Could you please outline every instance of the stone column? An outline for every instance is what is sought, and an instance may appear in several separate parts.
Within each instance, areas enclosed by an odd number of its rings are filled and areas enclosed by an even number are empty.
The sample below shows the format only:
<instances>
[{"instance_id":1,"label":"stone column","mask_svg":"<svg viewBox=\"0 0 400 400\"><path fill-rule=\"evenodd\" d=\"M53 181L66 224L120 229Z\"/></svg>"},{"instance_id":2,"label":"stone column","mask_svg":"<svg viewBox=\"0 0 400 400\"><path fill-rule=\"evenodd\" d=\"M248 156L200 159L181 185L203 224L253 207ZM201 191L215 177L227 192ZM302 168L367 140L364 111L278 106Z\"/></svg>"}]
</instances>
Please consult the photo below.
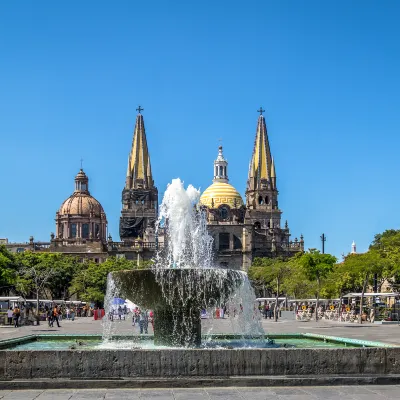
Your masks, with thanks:
<instances>
[{"instance_id":1,"label":"stone column","mask_svg":"<svg viewBox=\"0 0 400 400\"><path fill-rule=\"evenodd\" d=\"M250 225L246 225L243 227L242 238L242 254L243 258L242 265L242 269L247 272L249 269L251 265L252 261L252 226Z\"/></svg>"}]
</instances>

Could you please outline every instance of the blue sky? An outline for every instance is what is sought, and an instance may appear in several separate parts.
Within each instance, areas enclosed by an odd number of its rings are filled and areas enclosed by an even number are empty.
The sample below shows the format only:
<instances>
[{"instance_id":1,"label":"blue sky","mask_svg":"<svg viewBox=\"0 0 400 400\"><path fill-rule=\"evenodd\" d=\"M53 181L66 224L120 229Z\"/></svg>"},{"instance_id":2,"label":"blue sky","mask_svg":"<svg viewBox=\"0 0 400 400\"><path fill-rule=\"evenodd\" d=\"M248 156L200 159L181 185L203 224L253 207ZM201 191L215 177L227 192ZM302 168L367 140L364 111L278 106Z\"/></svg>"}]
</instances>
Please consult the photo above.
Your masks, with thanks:
<instances>
[{"instance_id":1,"label":"blue sky","mask_svg":"<svg viewBox=\"0 0 400 400\"><path fill-rule=\"evenodd\" d=\"M55 212L73 190L73 180L83 156L85 170L89 176L91 193L101 202L107 214L111 234L117 240L121 198L137 105L142 105L155 180L161 196L168 182L177 177L204 190L212 181L212 165L221 137L229 164L230 182L244 195L248 166L252 151L259 106L265 107L271 147L276 164L280 206L294 237L303 233L307 247L320 247L320 234L327 235L326 250L338 256L349 251L352 240L356 240L359 251L365 251L375 234L389 228L400 228L399 144L400 28L398 21L400 3L395 1L197 1L116 1L98 1L28 1L0 3L0 173L2 183L0 194L0 236L13 241L26 241L31 234L38 240L47 240L54 229Z\"/></svg>"}]
</instances>

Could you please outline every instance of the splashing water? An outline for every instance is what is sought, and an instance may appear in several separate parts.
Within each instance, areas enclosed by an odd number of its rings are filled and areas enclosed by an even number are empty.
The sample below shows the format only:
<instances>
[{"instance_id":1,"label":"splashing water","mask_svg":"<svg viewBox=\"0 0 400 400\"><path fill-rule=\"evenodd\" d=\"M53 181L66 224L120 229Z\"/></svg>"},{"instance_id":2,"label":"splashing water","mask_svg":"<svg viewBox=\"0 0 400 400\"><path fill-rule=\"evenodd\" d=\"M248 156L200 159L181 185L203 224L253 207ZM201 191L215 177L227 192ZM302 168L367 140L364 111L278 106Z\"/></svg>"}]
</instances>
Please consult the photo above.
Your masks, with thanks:
<instances>
[{"instance_id":1,"label":"splashing water","mask_svg":"<svg viewBox=\"0 0 400 400\"><path fill-rule=\"evenodd\" d=\"M197 206L200 196L200 191L191 185L185 190L182 180L174 178L168 186L161 205L156 232L159 233L159 226L164 223L164 227L165 237L167 242L166 253L158 252L156 256L156 262L155 264L157 268L191 268L195 267L206 268L212 268L212 251L213 239L209 234L207 230L206 217L206 213Z\"/></svg>"}]
</instances>

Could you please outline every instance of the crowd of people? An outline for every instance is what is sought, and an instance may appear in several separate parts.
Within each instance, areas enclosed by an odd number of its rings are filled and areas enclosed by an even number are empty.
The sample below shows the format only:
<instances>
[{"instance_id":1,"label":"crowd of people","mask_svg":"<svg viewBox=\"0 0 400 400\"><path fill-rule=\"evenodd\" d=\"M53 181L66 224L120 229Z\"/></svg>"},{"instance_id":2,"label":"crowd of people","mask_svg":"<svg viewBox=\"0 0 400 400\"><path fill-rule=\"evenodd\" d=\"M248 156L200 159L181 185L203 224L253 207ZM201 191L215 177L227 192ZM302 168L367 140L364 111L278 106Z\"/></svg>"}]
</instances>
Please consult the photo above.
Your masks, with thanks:
<instances>
[{"instance_id":1,"label":"crowd of people","mask_svg":"<svg viewBox=\"0 0 400 400\"><path fill-rule=\"evenodd\" d=\"M39 311L39 315L37 315L35 304L25 303L17 303L12 307L8 307L6 315L7 318L6 323L9 325L14 325L15 329L23 325L32 325L39 322L36 321L47 321L50 327L53 327L55 322L59 326L59 322L63 319L74 321L76 317L92 317L96 309L88 305L61 304L53 304L49 303L45 304L40 304Z\"/></svg>"},{"instance_id":2,"label":"crowd of people","mask_svg":"<svg viewBox=\"0 0 400 400\"><path fill-rule=\"evenodd\" d=\"M109 313L109 318L111 321L122 320L128 319L130 313L131 314L132 326L138 326L139 328L140 334L148 334L148 328L150 323L154 330L154 312L151 310L141 309L137 306L131 310L128 309L126 305L122 306L112 308Z\"/></svg>"}]
</instances>

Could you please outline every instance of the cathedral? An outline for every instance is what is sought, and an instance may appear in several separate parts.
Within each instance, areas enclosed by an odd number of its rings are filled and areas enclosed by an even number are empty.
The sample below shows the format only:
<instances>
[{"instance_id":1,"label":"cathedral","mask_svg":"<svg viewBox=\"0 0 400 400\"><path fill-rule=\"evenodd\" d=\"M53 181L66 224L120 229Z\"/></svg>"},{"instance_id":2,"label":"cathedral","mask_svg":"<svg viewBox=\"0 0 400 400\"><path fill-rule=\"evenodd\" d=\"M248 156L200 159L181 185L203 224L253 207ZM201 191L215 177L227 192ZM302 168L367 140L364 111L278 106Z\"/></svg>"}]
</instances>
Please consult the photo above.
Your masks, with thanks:
<instances>
[{"instance_id":1,"label":"cathedral","mask_svg":"<svg viewBox=\"0 0 400 400\"><path fill-rule=\"evenodd\" d=\"M159 229L156 235L159 198L152 172L150 154L148 147L143 116L139 106L127 168L125 183L122 192L122 207L119 225L120 242L115 242L107 231L107 219L103 206L89 193L89 179L81 167L75 178L74 191L61 205L55 216L55 233L51 234L50 242L36 242L32 236L28 243L5 243L9 249L16 252L28 250L58 252L78 256L81 260L88 259L101 263L110 256L123 257L136 261L139 265L142 261L151 260L157 250L162 248L164 244L163 230ZM303 235L291 241L287 222L281 227L281 211L278 204L277 179L274 160L271 153L263 110L260 108L244 200L234 187L229 184L228 171L228 163L220 146L212 170L212 183L200 196L200 207L206 214L209 231L214 240L215 256L215 265L224 268L248 270L254 257L288 257L304 249Z\"/></svg>"}]
</instances>

